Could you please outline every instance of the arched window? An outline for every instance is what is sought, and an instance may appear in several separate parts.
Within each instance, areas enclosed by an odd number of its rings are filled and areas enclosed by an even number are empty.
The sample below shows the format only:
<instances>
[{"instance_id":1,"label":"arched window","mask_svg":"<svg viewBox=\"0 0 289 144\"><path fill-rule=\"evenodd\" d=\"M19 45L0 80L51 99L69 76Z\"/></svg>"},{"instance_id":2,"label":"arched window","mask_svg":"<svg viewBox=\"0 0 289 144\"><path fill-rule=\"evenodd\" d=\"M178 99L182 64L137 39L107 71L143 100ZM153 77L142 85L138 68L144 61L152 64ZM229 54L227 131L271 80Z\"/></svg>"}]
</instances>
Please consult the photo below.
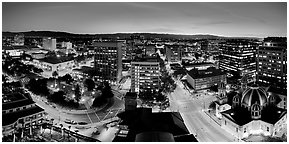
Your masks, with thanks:
<instances>
[{"instance_id":1,"label":"arched window","mask_svg":"<svg viewBox=\"0 0 289 144\"><path fill-rule=\"evenodd\" d=\"M261 107L258 103L257 105L257 102L251 106L251 116L253 119L257 119L261 118Z\"/></svg>"},{"instance_id":2,"label":"arched window","mask_svg":"<svg viewBox=\"0 0 289 144\"><path fill-rule=\"evenodd\" d=\"M237 95L233 97L233 107L239 106L240 104L240 99L238 95Z\"/></svg>"}]
</instances>

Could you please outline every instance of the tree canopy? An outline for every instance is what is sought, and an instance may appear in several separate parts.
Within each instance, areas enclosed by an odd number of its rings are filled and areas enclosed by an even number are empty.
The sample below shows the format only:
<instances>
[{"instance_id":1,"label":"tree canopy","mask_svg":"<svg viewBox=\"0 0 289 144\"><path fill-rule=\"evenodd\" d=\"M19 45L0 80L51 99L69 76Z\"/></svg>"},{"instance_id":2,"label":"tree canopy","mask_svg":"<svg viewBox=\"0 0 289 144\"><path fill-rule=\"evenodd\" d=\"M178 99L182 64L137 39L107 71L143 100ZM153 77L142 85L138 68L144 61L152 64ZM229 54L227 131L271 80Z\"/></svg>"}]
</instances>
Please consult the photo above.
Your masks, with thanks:
<instances>
[{"instance_id":1,"label":"tree canopy","mask_svg":"<svg viewBox=\"0 0 289 144\"><path fill-rule=\"evenodd\" d=\"M88 91L92 91L95 87L95 82L91 79L87 79L84 81L84 85L87 87Z\"/></svg>"}]
</instances>

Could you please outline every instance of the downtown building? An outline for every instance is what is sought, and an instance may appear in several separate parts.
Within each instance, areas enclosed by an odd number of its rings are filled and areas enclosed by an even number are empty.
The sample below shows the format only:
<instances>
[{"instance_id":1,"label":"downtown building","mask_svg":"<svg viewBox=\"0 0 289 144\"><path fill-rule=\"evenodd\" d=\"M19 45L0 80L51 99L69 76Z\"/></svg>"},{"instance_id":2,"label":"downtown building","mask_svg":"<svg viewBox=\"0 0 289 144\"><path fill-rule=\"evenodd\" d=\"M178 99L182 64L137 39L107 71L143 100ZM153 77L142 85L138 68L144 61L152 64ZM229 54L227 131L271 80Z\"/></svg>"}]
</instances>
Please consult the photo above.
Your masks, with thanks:
<instances>
[{"instance_id":1,"label":"downtown building","mask_svg":"<svg viewBox=\"0 0 289 144\"><path fill-rule=\"evenodd\" d=\"M42 43L43 41L43 48L48 50L52 51L56 49L56 39L54 39L50 37L44 37Z\"/></svg>"},{"instance_id":2,"label":"downtown building","mask_svg":"<svg viewBox=\"0 0 289 144\"><path fill-rule=\"evenodd\" d=\"M189 84L193 87L193 89L197 91L207 89L213 86L217 85L221 83L226 83L226 74L220 70L213 67L210 67L206 69L193 69L189 71L188 70L187 76L187 80Z\"/></svg>"},{"instance_id":3,"label":"downtown building","mask_svg":"<svg viewBox=\"0 0 289 144\"><path fill-rule=\"evenodd\" d=\"M165 51L166 57L169 63L174 63L183 61L182 60L182 47L179 45L165 45Z\"/></svg>"},{"instance_id":4,"label":"downtown building","mask_svg":"<svg viewBox=\"0 0 289 144\"><path fill-rule=\"evenodd\" d=\"M232 40L227 40L224 44L220 46L219 67L220 69L230 73L234 75L235 77L240 78L246 75L247 75L248 79L249 82L253 82L256 71L256 56L257 44L249 40L239 39L236 39Z\"/></svg>"},{"instance_id":5,"label":"downtown building","mask_svg":"<svg viewBox=\"0 0 289 144\"><path fill-rule=\"evenodd\" d=\"M32 128L41 127L42 124L46 122L45 119L46 115L45 111L41 107L37 106L30 96L29 93L13 92L8 94L3 94L2 99L2 137L12 135L20 131L20 129L29 129L30 133L32 133ZM23 130L21 135L23 135Z\"/></svg>"},{"instance_id":6,"label":"downtown building","mask_svg":"<svg viewBox=\"0 0 289 144\"><path fill-rule=\"evenodd\" d=\"M287 91L287 49L286 38L272 38L268 37L270 38L265 38L262 46L260 46L257 52L257 80L260 85L267 86L273 86L281 90Z\"/></svg>"},{"instance_id":7,"label":"downtown building","mask_svg":"<svg viewBox=\"0 0 289 144\"><path fill-rule=\"evenodd\" d=\"M131 91L137 93L142 92L146 90L154 90L158 91L160 87L161 82L160 81L160 63L157 57L145 57L143 58L137 58L133 61L131 63Z\"/></svg>"},{"instance_id":8,"label":"downtown building","mask_svg":"<svg viewBox=\"0 0 289 144\"><path fill-rule=\"evenodd\" d=\"M102 82L103 81L107 81L112 84L115 84L119 82L121 78L122 74L122 50L123 42L121 41L104 41L102 42L94 42L92 45L94 46L95 54L94 59L95 77L98 81Z\"/></svg>"}]
</instances>

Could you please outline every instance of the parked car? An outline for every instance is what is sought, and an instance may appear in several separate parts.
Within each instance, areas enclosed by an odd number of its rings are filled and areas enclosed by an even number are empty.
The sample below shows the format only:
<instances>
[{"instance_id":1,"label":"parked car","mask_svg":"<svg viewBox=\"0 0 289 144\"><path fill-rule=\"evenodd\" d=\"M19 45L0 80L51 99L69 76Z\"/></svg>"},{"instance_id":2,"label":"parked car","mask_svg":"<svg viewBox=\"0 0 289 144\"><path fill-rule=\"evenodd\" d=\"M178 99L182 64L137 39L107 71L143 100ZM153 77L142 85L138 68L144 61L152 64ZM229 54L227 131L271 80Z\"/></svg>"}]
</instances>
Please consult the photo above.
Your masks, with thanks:
<instances>
[{"instance_id":1,"label":"parked car","mask_svg":"<svg viewBox=\"0 0 289 144\"><path fill-rule=\"evenodd\" d=\"M64 122L68 124L75 125L78 123L72 120L66 119Z\"/></svg>"}]
</instances>

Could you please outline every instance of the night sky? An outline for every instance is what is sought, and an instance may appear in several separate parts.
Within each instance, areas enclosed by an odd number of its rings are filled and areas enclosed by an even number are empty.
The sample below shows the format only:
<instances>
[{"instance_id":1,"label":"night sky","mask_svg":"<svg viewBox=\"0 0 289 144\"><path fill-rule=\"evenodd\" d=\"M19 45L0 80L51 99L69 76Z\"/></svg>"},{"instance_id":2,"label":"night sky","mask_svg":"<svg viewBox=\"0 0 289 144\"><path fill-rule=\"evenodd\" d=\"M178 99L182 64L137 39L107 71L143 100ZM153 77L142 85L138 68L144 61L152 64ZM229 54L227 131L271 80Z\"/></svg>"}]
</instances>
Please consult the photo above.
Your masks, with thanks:
<instances>
[{"instance_id":1,"label":"night sky","mask_svg":"<svg viewBox=\"0 0 289 144\"><path fill-rule=\"evenodd\" d=\"M174 3L170 2L164 3L119 3L115 2L111 3L102 3L98 2L94 3L58 3L54 2L46 3L7 3L2 3L2 31L20 32L34 30L49 30L62 31L74 33L88 34L105 33L132 32L150 32L161 33L184 34L212 34L226 36L254 36L258 37L277 36L287 36L287 3L253 3L249 2L243 3L198 3L194 2L190 3Z\"/></svg>"}]
</instances>

